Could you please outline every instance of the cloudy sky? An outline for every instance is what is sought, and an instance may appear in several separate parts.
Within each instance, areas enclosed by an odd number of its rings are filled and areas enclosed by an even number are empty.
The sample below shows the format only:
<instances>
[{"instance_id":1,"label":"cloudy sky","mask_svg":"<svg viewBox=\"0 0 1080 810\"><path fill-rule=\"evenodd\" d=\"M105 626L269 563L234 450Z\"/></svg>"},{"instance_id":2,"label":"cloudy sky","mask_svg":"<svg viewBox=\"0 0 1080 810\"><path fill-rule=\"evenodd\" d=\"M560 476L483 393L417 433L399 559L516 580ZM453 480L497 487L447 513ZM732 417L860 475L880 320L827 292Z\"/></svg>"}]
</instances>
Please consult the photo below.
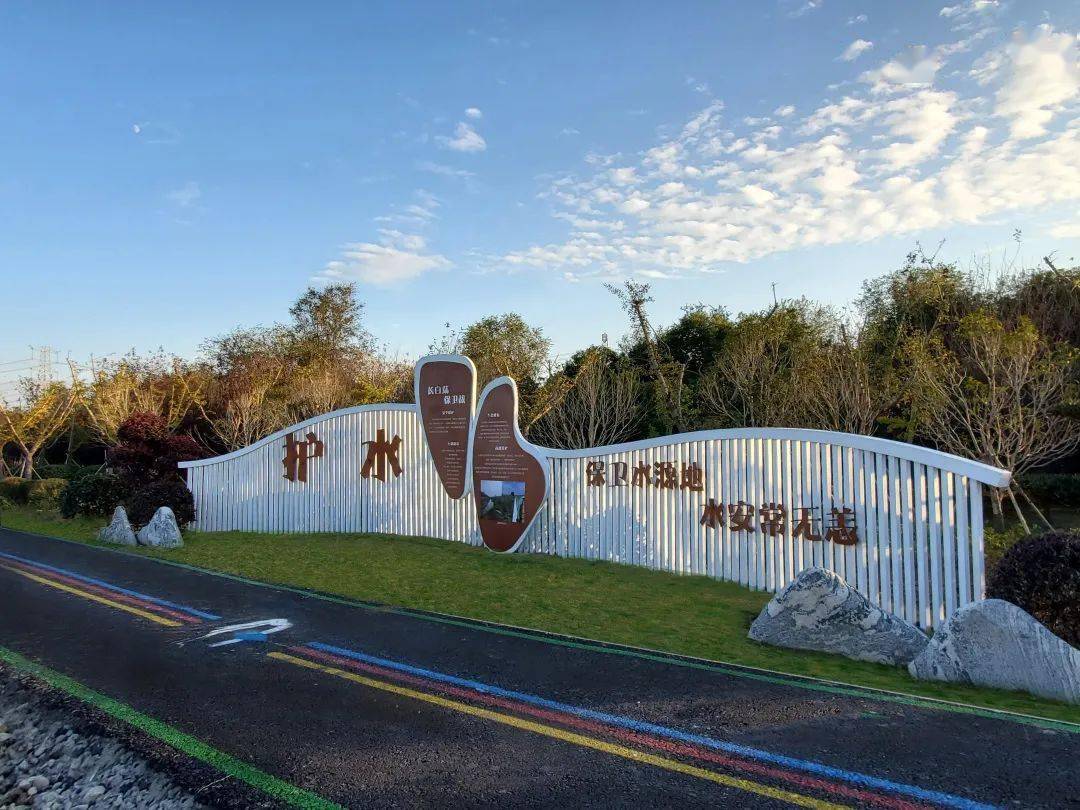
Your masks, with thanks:
<instances>
[{"instance_id":1,"label":"cloudy sky","mask_svg":"<svg viewBox=\"0 0 1080 810\"><path fill-rule=\"evenodd\" d=\"M1080 252L1080 5L1071 0L956 0L956 4L819 0L741 2L496 2L87 4L7 0L0 7L0 257L6 328L0 331L0 370L18 368L30 345L48 345L75 358L161 346L191 356L204 336L280 318L305 285L342 278L358 281L371 329L397 352L421 353L448 321L455 325L513 309L542 326L562 352L624 332L621 313L601 282L632 276L652 281L658 321L671 321L685 303L723 304L734 311L760 308L776 293L846 304L865 279L895 268L917 240L958 261L1035 261L1052 250L1063 264Z\"/></svg>"}]
</instances>

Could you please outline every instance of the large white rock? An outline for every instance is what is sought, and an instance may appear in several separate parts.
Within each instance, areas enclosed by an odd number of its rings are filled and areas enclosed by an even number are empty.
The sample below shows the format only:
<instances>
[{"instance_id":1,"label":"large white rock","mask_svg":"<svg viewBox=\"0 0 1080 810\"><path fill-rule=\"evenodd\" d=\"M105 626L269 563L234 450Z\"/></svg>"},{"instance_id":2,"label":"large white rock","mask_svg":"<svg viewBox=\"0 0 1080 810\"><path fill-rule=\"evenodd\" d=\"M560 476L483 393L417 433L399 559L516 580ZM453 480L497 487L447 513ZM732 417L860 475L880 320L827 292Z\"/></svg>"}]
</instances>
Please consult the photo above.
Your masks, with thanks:
<instances>
[{"instance_id":1,"label":"large white rock","mask_svg":"<svg viewBox=\"0 0 1080 810\"><path fill-rule=\"evenodd\" d=\"M811 567L804 570L769 602L751 625L749 636L753 640L777 646L834 653L858 660L899 665L907 664L928 644L928 637L913 625L873 604L838 575L819 567Z\"/></svg>"},{"instance_id":2,"label":"large white rock","mask_svg":"<svg viewBox=\"0 0 1080 810\"><path fill-rule=\"evenodd\" d=\"M132 528L123 506L118 505L114 511L110 524L99 531L98 540L104 542L122 545L133 546L137 545L137 537Z\"/></svg>"},{"instance_id":3,"label":"large white rock","mask_svg":"<svg viewBox=\"0 0 1080 810\"><path fill-rule=\"evenodd\" d=\"M958 682L990 687L1023 690L1043 697L1080 704L1080 652L1054 634L1024 610L1004 600L988 599L968 605L954 613L935 634L926 649L908 665L911 676L921 679Z\"/></svg>"},{"instance_id":4,"label":"large white rock","mask_svg":"<svg viewBox=\"0 0 1080 810\"><path fill-rule=\"evenodd\" d=\"M151 520L137 534L138 541L141 545L168 548L174 548L183 546L182 536L173 512L169 507L162 506L155 513Z\"/></svg>"}]
</instances>

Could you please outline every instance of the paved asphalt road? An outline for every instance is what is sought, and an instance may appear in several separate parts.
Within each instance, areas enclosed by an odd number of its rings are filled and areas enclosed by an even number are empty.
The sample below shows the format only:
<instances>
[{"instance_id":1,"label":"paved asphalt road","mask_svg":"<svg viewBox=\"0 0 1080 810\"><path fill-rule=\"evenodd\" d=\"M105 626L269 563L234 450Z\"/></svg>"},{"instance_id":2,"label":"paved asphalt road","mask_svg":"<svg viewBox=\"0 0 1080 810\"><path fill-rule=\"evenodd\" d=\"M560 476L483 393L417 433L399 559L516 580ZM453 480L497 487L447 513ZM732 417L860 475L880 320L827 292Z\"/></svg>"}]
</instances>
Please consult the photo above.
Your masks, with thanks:
<instances>
[{"instance_id":1,"label":"paved asphalt road","mask_svg":"<svg viewBox=\"0 0 1080 810\"><path fill-rule=\"evenodd\" d=\"M106 723L150 747L190 784L214 782L202 796L239 805L267 799L250 784L289 802L309 806L676 806L974 806L987 805L1061 806L1080 800L1080 727L976 712L781 676L274 588L131 555L9 531L0 531L0 664L49 679L55 688L93 702Z\"/></svg>"}]
</instances>

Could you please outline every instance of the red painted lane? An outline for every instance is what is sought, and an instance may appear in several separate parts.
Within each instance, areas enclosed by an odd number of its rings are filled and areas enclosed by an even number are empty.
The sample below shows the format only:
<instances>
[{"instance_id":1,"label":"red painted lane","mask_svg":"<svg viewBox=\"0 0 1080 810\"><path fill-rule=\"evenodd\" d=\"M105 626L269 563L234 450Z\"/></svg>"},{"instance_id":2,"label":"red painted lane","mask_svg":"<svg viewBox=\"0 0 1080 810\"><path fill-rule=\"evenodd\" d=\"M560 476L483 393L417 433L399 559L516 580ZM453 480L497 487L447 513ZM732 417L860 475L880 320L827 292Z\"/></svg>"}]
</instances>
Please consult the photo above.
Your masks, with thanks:
<instances>
[{"instance_id":1,"label":"red painted lane","mask_svg":"<svg viewBox=\"0 0 1080 810\"><path fill-rule=\"evenodd\" d=\"M722 754L702 748L616 727L564 713L540 708L466 688L440 683L412 675L344 658L302 646L293 646L290 651L343 668L363 672L420 687L426 690L450 695L598 734L614 737L625 741L671 754L699 759L731 769L783 781L808 789L821 791L856 800L871 806L896 810L913 810L927 806L895 797L880 794Z\"/></svg>"},{"instance_id":2,"label":"red painted lane","mask_svg":"<svg viewBox=\"0 0 1080 810\"><path fill-rule=\"evenodd\" d=\"M177 611L110 589L92 584L51 571L12 560L5 560L5 565L26 571L42 578L60 582L71 587L101 596L117 602L128 604L153 613L189 623L201 623L203 619Z\"/></svg>"}]
</instances>

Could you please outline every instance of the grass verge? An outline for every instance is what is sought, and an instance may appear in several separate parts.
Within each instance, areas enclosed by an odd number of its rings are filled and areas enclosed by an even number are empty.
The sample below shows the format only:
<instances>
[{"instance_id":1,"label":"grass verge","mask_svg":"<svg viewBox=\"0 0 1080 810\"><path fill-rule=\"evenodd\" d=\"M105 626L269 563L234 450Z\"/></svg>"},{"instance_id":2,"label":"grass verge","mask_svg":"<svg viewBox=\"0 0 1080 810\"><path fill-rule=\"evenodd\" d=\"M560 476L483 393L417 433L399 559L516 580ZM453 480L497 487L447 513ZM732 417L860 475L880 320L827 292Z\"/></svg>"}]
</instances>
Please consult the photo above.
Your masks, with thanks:
<instances>
[{"instance_id":1,"label":"grass verge","mask_svg":"<svg viewBox=\"0 0 1080 810\"><path fill-rule=\"evenodd\" d=\"M138 548L137 553L265 581L410 608L427 610L830 680L851 684L1080 723L1080 708L1019 693L920 681L910 678L904 669L849 660L843 657L770 647L748 640L747 629L770 595L704 577L679 575L608 563L526 554L498 555L476 548L429 538L382 535L309 534L187 533L184 548L173 550ZM17 507L2 514L4 527L94 544L103 519L63 519L55 515Z\"/></svg>"}]
</instances>

